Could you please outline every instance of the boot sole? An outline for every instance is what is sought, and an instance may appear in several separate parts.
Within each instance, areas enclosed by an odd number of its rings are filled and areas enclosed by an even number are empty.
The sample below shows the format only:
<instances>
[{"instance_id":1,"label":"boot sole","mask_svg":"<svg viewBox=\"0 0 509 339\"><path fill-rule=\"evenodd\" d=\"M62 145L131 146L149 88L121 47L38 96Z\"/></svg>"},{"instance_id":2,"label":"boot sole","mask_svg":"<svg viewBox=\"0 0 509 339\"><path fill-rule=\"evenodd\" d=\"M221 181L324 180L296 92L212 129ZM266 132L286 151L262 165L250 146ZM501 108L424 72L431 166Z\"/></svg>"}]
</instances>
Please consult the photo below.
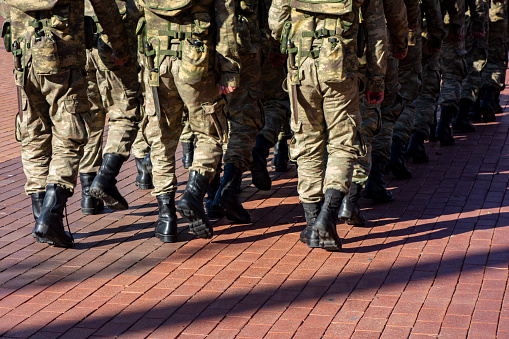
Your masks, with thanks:
<instances>
[{"instance_id":1,"label":"boot sole","mask_svg":"<svg viewBox=\"0 0 509 339\"><path fill-rule=\"evenodd\" d=\"M319 232L319 247L325 250L330 251L340 251L342 248L341 242L338 236L337 239L335 236L330 234L330 232Z\"/></svg>"},{"instance_id":2,"label":"boot sole","mask_svg":"<svg viewBox=\"0 0 509 339\"><path fill-rule=\"evenodd\" d=\"M197 215L192 209L185 207L178 206L177 211L183 216L188 219L190 231L198 237L204 239L208 239L212 238L213 234L213 230L211 226L205 221L206 217L201 216Z\"/></svg>"},{"instance_id":3,"label":"boot sole","mask_svg":"<svg viewBox=\"0 0 509 339\"><path fill-rule=\"evenodd\" d=\"M225 217L229 220L237 223L244 224L250 223L250 216L244 219L242 218L238 218L234 215L230 213L227 211L235 208L230 208L230 207L226 202L226 204L222 201L221 201L217 204L223 209ZM246 213L248 213L247 210Z\"/></svg>"},{"instance_id":4,"label":"boot sole","mask_svg":"<svg viewBox=\"0 0 509 339\"><path fill-rule=\"evenodd\" d=\"M74 244L72 240L63 239L57 234L49 227L45 226L40 226L36 225L33 234L35 234L36 241L42 243L46 243L58 247L71 248Z\"/></svg>"},{"instance_id":5,"label":"boot sole","mask_svg":"<svg viewBox=\"0 0 509 339\"><path fill-rule=\"evenodd\" d=\"M90 193L94 198L103 200L105 205L109 208L113 210L127 210L128 208L128 204L126 200L122 197L123 201L122 200L118 200L105 193L101 188L96 187L90 188Z\"/></svg>"},{"instance_id":6,"label":"boot sole","mask_svg":"<svg viewBox=\"0 0 509 339\"><path fill-rule=\"evenodd\" d=\"M163 242L166 243L172 243L176 242L177 238L177 235L169 235L163 234L156 232L155 231L155 236Z\"/></svg>"}]
</instances>

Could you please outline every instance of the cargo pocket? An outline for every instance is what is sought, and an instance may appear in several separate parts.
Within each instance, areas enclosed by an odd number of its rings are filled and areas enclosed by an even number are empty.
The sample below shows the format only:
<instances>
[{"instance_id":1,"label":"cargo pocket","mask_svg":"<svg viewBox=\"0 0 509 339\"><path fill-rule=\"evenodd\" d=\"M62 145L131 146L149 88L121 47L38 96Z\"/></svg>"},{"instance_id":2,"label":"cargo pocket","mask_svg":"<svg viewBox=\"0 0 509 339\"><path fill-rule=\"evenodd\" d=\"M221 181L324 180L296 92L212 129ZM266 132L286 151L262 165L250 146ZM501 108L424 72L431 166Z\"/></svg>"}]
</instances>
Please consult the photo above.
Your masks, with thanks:
<instances>
[{"instance_id":1,"label":"cargo pocket","mask_svg":"<svg viewBox=\"0 0 509 339\"><path fill-rule=\"evenodd\" d=\"M359 61L357 55L349 51L349 49L354 50L353 40L333 37L325 40L320 50L320 52L317 72L320 82L327 82L336 83L341 82L350 77L354 77L357 73ZM357 42L355 39L355 45Z\"/></svg>"},{"instance_id":2,"label":"cargo pocket","mask_svg":"<svg viewBox=\"0 0 509 339\"><path fill-rule=\"evenodd\" d=\"M295 136L297 134L301 134L302 132L302 123L303 122L299 121L296 123L294 122L292 117L291 125L291 128L294 133L290 141L289 148L289 159L292 161L296 162L298 158L303 152L301 152L305 149L304 145L297 145L297 140Z\"/></svg>"},{"instance_id":3,"label":"cargo pocket","mask_svg":"<svg viewBox=\"0 0 509 339\"><path fill-rule=\"evenodd\" d=\"M185 39L182 44L182 61L179 73L179 78L185 83L189 85L194 85L202 81L203 77L207 72L209 67L209 50L205 42L198 40L199 39L193 40Z\"/></svg>"},{"instance_id":4,"label":"cargo pocket","mask_svg":"<svg viewBox=\"0 0 509 339\"><path fill-rule=\"evenodd\" d=\"M224 98L214 103L208 103L202 104L202 108L204 116L203 119L205 125L204 127L204 131L208 132L209 135L215 136L219 138L220 142L224 143L224 144L228 142L228 121L224 110L225 102Z\"/></svg>"},{"instance_id":5,"label":"cargo pocket","mask_svg":"<svg viewBox=\"0 0 509 339\"><path fill-rule=\"evenodd\" d=\"M38 32L39 35L35 35L32 39L32 57L34 70L36 74L45 75L56 74L60 72L60 61L59 61L57 45L53 34L50 29L46 28Z\"/></svg>"}]
</instances>

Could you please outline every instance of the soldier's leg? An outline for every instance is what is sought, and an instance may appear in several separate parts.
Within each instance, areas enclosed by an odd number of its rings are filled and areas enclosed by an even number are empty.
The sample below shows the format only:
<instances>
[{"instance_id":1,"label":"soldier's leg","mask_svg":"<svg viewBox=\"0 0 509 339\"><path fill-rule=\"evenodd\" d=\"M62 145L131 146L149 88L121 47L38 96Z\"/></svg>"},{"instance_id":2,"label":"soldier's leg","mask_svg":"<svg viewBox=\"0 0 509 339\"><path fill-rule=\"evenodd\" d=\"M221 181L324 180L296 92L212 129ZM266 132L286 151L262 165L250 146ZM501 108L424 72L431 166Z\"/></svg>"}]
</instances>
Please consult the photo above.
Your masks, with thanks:
<instances>
[{"instance_id":1,"label":"soldier's leg","mask_svg":"<svg viewBox=\"0 0 509 339\"><path fill-rule=\"evenodd\" d=\"M148 74L145 78L146 90L145 94L146 122L144 132L151 149L150 153L152 164L153 186L152 195L157 198L159 211L159 219L155 229L155 234L162 242L176 242L177 230L177 219L174 199L178 184L175 174L175 153L182 128L181 122L184 104L180 97L171 69L173 62L167 58L160 67L168 71L160 73L160 84L157 90L159 96L161 111L161 122L156 114L151 88L148 85Z\"/></svg>"},{"instance_id":2,"label":"soldier's leg","mask_svg":"<svg viewBox=\"0 0 509 339\"><path fill-rule=\"evenodd\" d=\"M398 60L390 56L388 59L388 65L385 79L386 84L385 97L381 105L381 112L382 122L380 131L374 138L372 142L372 162L370 171L364 192L364 197L372 200L376 203L384 203L392 201L392 194L386 189L384 179L385 169L386 165L390 158L390 151L392 143L393 131L393 127L402 112L403 106L402 98L398 93L401 86L398 80Z\"/></svg>"},{"instance_id":3,"label":"soldier's leg","mask_svg":"<svg viewBox=\"0 0 509 339\"><path fill-rule=\"evenodd\" d=\"M424 141L430 139L430 135L435 133L433 126L436 108L438 104L438 99L440 91L440 64L439 53L430 53L424 52L423 57L423 61L422 84L420 93L415 103L416 107L416 112L413 124L411 137L408 148L408 155L412 157L414 163L426 163L430 161L425 149Z\"/></svg>"},{"instance_id":4,"label":"soldier's leg","mask_svg":"<svg viewBox=\"0 0 509 339\"><path fill-rule=\"evenodd\" d=\"M421 87L422 61L422 47L421 30L418 28L416 38L409 46L407 55L400 63L398 78L401 85L400 95L403 97L403 109L401 114L394 126L394 131L391 149L390 160L388 166L395 176L402 179L407 179L411 178L411 171L407 168L405 159L406 151L412 132L412 128L416 112L416 108L415 101L419 94Z\"/></svg>"},{"instance_id":5,"label":"soldier's leg","mask_svg":"<svg viewBox=\"0 0 509 339\"><path fill-rule=\"evenodd\" d=\"M241 177L242 173L249 169L252 161L252 150L256 142L256 137L263 126L262 92L261 73L261 53L241 53L240 58L243 69L240 75L240 85L234 92L227 95L228 107L228 119L230 128L228 145L224 155L225 170L222 181L215 199L216 204L223 208L228 219L241 223L246 223L250 221L249 213L243 207L238 198L240 191Z\"/></svg>"},{"instance_id":6,"label":"soldier's leg","mask_svg":"<svg viewBox=\"0 0 509 339\"><path fill-rule=\"evenodd\" d=\"M283 82L286 77L286 73L285 64L286 56L279 53L279 44L269 39L264 46L264 62L262 68L263 100L263 107L265 124L256 139L256 145L253 149L253 161L251 168L253 183L258 189L269 190L271 186L271 181L267 169L267 159L271 147L275 147L274 154L276 158L280 152L279 147L275 146L278 141L278 136L286 119L288 119L290 107L288 94L283 89Z\"/></svg>"},{"instance_id":7,"label":"soldier's leg","mask_svg":"<svg viewBox=\"0 0 509 339\"><path fill-rule=\"evenodd\" d=\"M73 69L60 72L54 75L35 75L31 68L29 76L32 80L29 84L36 84L40 93L45 97L47 102L52 104L48 106L48 114L52 124L52 153L47 180L47 189L40 215L35 225L34 232L38 241L64 247L73 247L73 238L65 233L63 223L63 213L67 200L72 194L76 184L80 160L83 154L83 149L88 137L87 127L84 116L89 115L90 106L86 96L87 82L85 77L80 69Z\"/></svg>"},{"instance_id":8,"label":"soldier's leg","mask_svg":"<svg viewBox=\"0 0 509 339\"><path fill-rule=\"evenodd\" d=\"M462 82L467 73L465 57L466 51L464 48L464 38L460 41L456 42L452 42L447 39L444 40L441 50L441 64L442 84L440 94L439 103L441 107L441 114L437 129L436 135L440 142L441 146L455 145L454 139L452 134L451 125L452 120L458 111L458 107L461 94Z\"/></svg>"},{"instance_id":9,"label":"soldier's leg","mask_svg":"<svg viewBox=\"0 0 509 339\"><path fill-rule=\"evenodd\" d=\"M133 143L132 148L132 153L134 157L138 173L136 177L135 184L139 189L146 190L153 189L152 176L152 164L150 156L150 146L147 141L145 134L145 129L149 119L146 118L145 109L143 105L140 108L142 118L138 126L138 130L137 135Z\"/></svg>"},{"instance_id":10,"label":"soldier's leg","mask_svg":"<svg viewBox=\"0 0 509 339\"><path fill-rule=\"evenodd\" d=\"M222 144L227 142L228 125L225 110L225 102L219 95L219 88L215 83L213 76L209 74L204 74L200 83L191 86L176 77L175 81L181 97L189 113L189 124L196 137L196 142L193 161L189 174L189 179L183 195L178 205L178 211L189 220L190 230L200 238L212 238L213 231L203 206L203 199L210 183L214 178L222 153Z\"/></svg>"},{"instance_id":11,"label":"soldier's leg","mask_svg":"<svg viewBox=\"0 0 509 339\"><path fill-rule=\"evenodd\" d=\"M191 166L193 161L195 136L190 126L189 121L188 113L186 111L185 117L183 123L183 128L182 133L180 137L180 141L182 145L183 154L182 157L183 167L188 170Z\"/></svg>"},{"instance_id":12,"label":"soldier's leg","mask_svg":"<svg viewBox=\"0 0 509 339\"><path fill-rule=\"evenodd\" d=\"M108 138L104 150L104 159L98 174L90 188L90 192L94 197L102 199L109 208L119 210L128 209L128 203L116 188L116 177L119 173L123 163L129 156L132 144L138 131L138 125L141 118L140 108L141 92L141 85L138 79L138 63L130 63L121 67L117 66L106 70L99 69L97 75L99 88L109 120Z\"/></svg>"},{"instance_id":13,"label":"soldier's leg","mask_svg":"<svg viewBox=\"0 0 509 339\"><path fill-rule=\"evenodd\" d=\"M374 137L379 131L381 127L381 114L379 105L374 105L368 104L364 95L360 97L360 111L362 119L360 130L364 147L365 154L359 158L354 165L352 183L348 195L343 201L339 213L339 217L350 225L361 226L365 225L365 217L361 214L358 200L360 199L362 190L365 186L368 178L371 167L371 160L372 142Z\"/></svg>"},{"instance_id":14,"label":"soldier's leg","mask_svg":"<svg viewBox=\"0 0 509 339\"><path fill-rule=\"evenodd\" d=\"M82 189L81 210L83 215L91 215L96 214L104 209L104 204L101 199L94 198L90 193L90 187L102 163L102 152L105 121L106 117L97 81L97 73L96 58L98 58L97 49L87 50L87 55L86 76L88 84L87 91L87 96L90 103L90 116L87 120L89 128L89 139L84 148L84 153L80 162L80 166L79 170Z\"/></svg>"},{"instance_id":15,"label":"soldier's leg","mask_svg":"<svg viewBox=\"0 0 509 339\"><path fill-rule=\"evenodd\" d=\"M490 122L495 121L495 113L497 93L504 89L505 85L505 77L507 66L507 56L508 52L507 47L508 37L507 28L508 22L507 3L493 3L489 11L490 23L489 22L488 57L487 62L481 73L481 80L482 96L480 99L480 109L483 122Z\"/></svg>"},{"instance_id":16,"label":"soldier's leg","mask_svg":"<svg viewBox=\"0 0 509 339\"><path fill-rule=\"evenodd\" d=\"M275 171L280 172L286 172L288 169L289 156L288 153L289 153L287 140L291 139L292 134L289 121L291 117L291 111L292 110L288 109L287 113L280 132L278 136L278 140L274 147L273 158L271 164Z\"/></svg>"}]
</instances>

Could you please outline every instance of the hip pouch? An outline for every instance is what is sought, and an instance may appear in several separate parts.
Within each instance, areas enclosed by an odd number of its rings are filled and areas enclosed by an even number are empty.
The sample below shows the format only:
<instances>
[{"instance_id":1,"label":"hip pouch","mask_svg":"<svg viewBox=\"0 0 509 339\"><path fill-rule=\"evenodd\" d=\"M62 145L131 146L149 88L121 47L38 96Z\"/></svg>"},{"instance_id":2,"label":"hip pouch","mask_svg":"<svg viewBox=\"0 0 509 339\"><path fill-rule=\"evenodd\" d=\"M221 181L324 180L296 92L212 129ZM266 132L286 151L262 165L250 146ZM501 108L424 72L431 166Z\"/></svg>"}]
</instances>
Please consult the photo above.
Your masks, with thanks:
<instances>
[{"instance_id":1,"label":"hip pouch","mask_svg":"<svg viewBox=\"0 0 509 339\"><path fill-rule=\"evenodd\" d=\"M196 39L185 39L182 43L182 61L179 73L179 78L185 83L189 85L194 85L202 81L203 77L209 70L209 49L204 41Z\"/></svg>"},{"instance_id":2,"label":"hip pouch","mask_svg":"<svg viewBox=\"0 0 509 339\"><path fill-rule=\"evenodd\" d=\"M50 28L44 26L44 28L36 32L32 38L31 47L32 57L34 69L37 74L45 75L56 74L61 71L57 46L54 35Z\"/></svg>"}]
</instances>

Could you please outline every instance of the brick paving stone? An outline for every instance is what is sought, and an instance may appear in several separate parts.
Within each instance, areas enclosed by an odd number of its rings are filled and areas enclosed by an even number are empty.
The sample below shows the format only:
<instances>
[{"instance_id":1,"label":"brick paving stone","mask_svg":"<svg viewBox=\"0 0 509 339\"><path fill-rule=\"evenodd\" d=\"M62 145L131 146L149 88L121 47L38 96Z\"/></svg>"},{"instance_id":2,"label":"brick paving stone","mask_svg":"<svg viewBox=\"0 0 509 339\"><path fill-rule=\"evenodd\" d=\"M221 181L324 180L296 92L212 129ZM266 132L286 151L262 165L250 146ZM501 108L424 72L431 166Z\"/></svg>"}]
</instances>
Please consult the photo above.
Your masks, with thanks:
<instances>
[{"instance_id":1,"label":"brick paving stone","mask_svg":"<svg viewBox=\"0 0 509 339\"><path fill-rule=\"evenodd\" d=\"M33 224L30 199L22 192L25 179L20 158L20 145L13 138L13 123L17 108L12 72L8 66L0 69L0 136L2 143L0 150L0 336L42 338L171 338L179 336L183 338L300 338L304 337L349 338L481 338L509 338L509 295L507 291L509 252L509 196L506 191L509 183L509 114L497 115L497 123L476 124L477 131L466 136L459 133L455 147L440 147L438 143L425 144L431 158L428 164L407 163L413 173L411 181L397 180L387 174L387 184L395 199L391 204L375 205L361 199L361 206L369 221L367 227L360 228L338 223L338 232L343 239L344 251L337 253L308 248L299 241L299 234L306 224L296 191L297 173L294 165L285 173L270 172L274 189L262 192L253 187L250 172L243 175L241 199L251 212L252 224L233 225L224 218L213 222L215 235L212 240L198 239L191 235L184 219L179 219L179 243L164 244L153 237L153 228L157 219L157 204L149 191L138 191L133 182L137 173L133 159L126 161L118 178L118 186L130 204L129 211L109 211L93 216L82 216L80 210L81 187L79 183L68 203L68 218L77 242L75 249L56 248L34 242L30 234ZM184 183L188 176L180 161L182 151L179 145L176 155L178 183ZM0 64L9 66L13 58L0 47ZM501 94L502 105L507 112L508 89ZM184 186L177 191L176 201L180 199Z\"/></svg>"}]
</instances>

